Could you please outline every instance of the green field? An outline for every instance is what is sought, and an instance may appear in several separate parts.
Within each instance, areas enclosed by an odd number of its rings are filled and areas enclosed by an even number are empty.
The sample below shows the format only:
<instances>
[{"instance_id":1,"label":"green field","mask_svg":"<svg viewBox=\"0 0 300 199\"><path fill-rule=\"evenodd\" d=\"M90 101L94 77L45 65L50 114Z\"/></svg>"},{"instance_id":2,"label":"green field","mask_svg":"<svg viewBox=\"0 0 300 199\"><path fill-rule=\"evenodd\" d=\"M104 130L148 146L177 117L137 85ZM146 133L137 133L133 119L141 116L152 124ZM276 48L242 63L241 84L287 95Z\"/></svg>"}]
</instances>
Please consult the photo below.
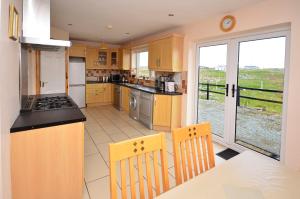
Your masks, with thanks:
<instances>
[{"instance_id":1,"label":"green field","mask_svg":"<svg viewBox=\"0 0 300 199\"><path fill-rule=\"evenodd\" d=\"M260 89L283 90L284 81L284 73L283 69L240 69L239 74L238 83L239 87L256 88ZM240 98L240 106L244 106L261 110L269 114L281 114L282 108L282 104L278 104L274 103ZM214 70L216 69L202 67L199 71L199 79L200 83L205 83L214 84L225 85L225 72L220 70ZM275 93L259 91L241 90L240 93L241 96L245 96L263 99L282 101L283 95L280 93ZM225 102L224 101L224 95L212 93L210 93L209 98L211 100L215 100L221 103ZM214 86L210 86L209 89L211 91L215 91L225 93L225 89L221 87ZM207 93L206 91L200 91L199 95L201 99L206 99ZM200 85L199 88L204 90L208 90L206 85ZM231 87L229 90L229 94L231 94Z\"/></svg>"}]
</instances>

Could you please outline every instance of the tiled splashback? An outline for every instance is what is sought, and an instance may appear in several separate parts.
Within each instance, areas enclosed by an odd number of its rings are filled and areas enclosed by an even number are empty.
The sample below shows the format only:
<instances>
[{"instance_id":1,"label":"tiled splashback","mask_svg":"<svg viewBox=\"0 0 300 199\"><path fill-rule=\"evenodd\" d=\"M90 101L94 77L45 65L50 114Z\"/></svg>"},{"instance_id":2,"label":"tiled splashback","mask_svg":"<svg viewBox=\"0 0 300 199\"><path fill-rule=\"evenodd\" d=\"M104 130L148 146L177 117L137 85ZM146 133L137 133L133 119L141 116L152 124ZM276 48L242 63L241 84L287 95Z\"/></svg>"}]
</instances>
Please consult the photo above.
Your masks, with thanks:
<instances>
[{"instance_id":1,"label":"tiled splashback","mask_svg":"<svg viewBox=\"0 0 300 199\"><path fill-rule=\"evenodd\" d=\"M86 77L95 77L108 76L111 74L118 74L125 75L125 76L130 82L135 83L136 81L135 79L131 78L130 77L130 71L115 70L103 69L90 69L86 70ZM186 93L187 85L186 81L187 79L186 75L187 76L186 72L179 73L165 72L160 72L156 71L155 74L155 78L157 78L160 76L173 76L173 78L176 84L178 85L179 91ZM153 80L144 80L140 82L146 86L154 87L155 85L155 81Z\"/></svg>"},{"instance_id":2,"label":"tiled splashback","mask_svg":"<svg viewBox=\"0 0 300 199\"><path fill-rule=\"evenodd\" d=\"M86 70L86 76L89 77L94 77L105 76L109 76L111 74L121 74L127 76L129 75L129 72L128 71L114 70L108 70L110 69L105 70L101 69L102 70L93 69L90 69Z\"/></svg>"}]
</instances>

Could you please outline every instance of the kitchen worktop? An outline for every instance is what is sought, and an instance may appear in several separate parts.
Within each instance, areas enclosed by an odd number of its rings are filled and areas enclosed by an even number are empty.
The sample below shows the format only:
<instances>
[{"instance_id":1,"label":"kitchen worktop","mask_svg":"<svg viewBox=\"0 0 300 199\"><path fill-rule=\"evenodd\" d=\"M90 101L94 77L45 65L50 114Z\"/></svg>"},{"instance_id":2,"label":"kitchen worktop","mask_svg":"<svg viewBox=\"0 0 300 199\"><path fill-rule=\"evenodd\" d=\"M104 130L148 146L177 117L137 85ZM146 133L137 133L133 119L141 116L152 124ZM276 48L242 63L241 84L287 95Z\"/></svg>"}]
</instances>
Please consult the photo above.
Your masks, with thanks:
<instances>
[{"instance_id":1,"label":"kitchen worktop","mask_svg":"<svg viewBox=\"0 0 300 199\"><path fill-rule=\"evenodd\" d=\"M16 132L29 130L54 126L73 123L86 121L86 117L84 115L78 107L74 107L76 108L71 108L59 109L43 111L37 111L20 113L10 130L11 134Z\"/></svg>"},{"instance_id":2,"label":"kitchen worktop","mask_svg":"<svg viewBox=\"0 0 300 199\"><path fill-rule=\"evenodd\" d=\"M166 95L182 95L182 93L180 92L171 92L161 91L154 88L141 85L132 84L128 83L116 82L105 82L91 81L87 81L87 84L95 84L110 83L118 85L127 87L133 89L139 90L145 92L153 94Z\"/></svg>"}]
</instances>

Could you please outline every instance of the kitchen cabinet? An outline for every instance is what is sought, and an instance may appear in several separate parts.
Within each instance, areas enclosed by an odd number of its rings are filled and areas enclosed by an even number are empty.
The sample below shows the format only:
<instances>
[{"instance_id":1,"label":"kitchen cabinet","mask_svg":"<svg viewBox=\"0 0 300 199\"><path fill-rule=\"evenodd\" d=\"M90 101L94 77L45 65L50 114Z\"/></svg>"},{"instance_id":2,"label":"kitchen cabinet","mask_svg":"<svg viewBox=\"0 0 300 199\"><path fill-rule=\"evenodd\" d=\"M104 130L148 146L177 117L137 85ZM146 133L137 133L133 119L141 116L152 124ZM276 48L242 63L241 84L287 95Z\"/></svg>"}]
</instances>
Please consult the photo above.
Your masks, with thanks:
<instances>
[{"instance_id":1,"label":"kitchen cabinet","mask_svg":"<svg viewBox=\"0 0 300 199\"><path fill-rule=\"evenodd\" d=\"M98 48L94 47L87 47L86 50L86 68L89 69L98 69L100 68L98 64L99 50Z\"/></svg>"},{"instance_id":2,"label":"kitchen cabinet","mask_svg":"<svg viewBox=\"0 0 300 199\"><path fill-rule=\"evenodd\" d=\"M108 68L109 65L108 60L109 51L106 49L102 49L98 51L98 63L97 63L99 68Z\"/></svg>"},{"instance_id":3,"label":"kitchen cabinet","mask_svg":"<svg viewBox=\"0 0 300 199\"><path fill-rule=\"evenodd\" d=\"M88 106L91 105L104 105L111 104L112 102L112 84L108 83L100 83L98 84L87 84L86 87L86 102Z\"/></svg>"},{"instance_id":4,"label":"kitchen cabinet","mask_svg":"<svg viewBox=\"0 0 300 199\"><path fill-rule=\"evenodd\" d=\"M150 42L148 50L149 54L148 65L149 65L149 69L156 71L176 72L180 72L182 71L183 59L183 37L182 37L178 35L173 35L168 37L151 42Z\"/></svg>"},{"instance_id":5,"label":"kitchen cabinet","mask_svg":"<svg viewBox=\"0 0 300 199\"><path fill-rule=\"evenodd\" d=\"M120 62L119 58L120 60L120 56L119 49L109 49L109 67L113 69L119 69Z\"/></svg>"},{"instance_id":6,"label":"kitchen cabinet","mask_svg":"<svg viewBox=\"0 0 300 199\"><path fill-rule=\"evenodd\" d=\"M49 127L18 132L9 134L11 135L11 176L12 198L15 199L31 199L35 198L46 199L64 199L68 198L77 199L81 199L84 181L83 179L84 163L84 123L81 122L69 124Z\"/></svg>"},{"instance_id":7,"label":"kitchen cabinet","mask_svg":"<svg viewBox=\"0 0 300 199\"><path fill-rule=\"evenodd\" d=\"M130 89L127 87L122 86L121 89L121 109L127 112L129 112L129 105L130 93Z\"/></svg>"},{"instance_id":8,"label":"kitchen cabinet","mask_svg":"<svg viewBox=\"0 0 300 199\"><path fill-rule=\"evenodd\" d=\"M160 95L156 94L154 95L153 114L153 129L156 130L164 130L169 131L175 128L177 128L181 127L181 96L179 95Z\"/></svg>"},{"instance_id":9,"label":"kitchen cabinet","mask_svg":"<svg viewBox=\"0 0 300 199\"><path fill-rule=\"evenodd\" d=\"M120 69L125 70L130 70L131 68L131 49L129 48L122 48L120 51Z\"/></svg>"},{"instance_id":10,"label":"kitchen cabinet","mask_svg":"<svg viewBox=\"0 0 300 199\"><path fill-rule=\"evenodd\" d=\"M73 44L69 49L69 56L72 57L80 57L85 58L86 56L86 46L82 44Z\"/></svg>"},{"instance_id":11,"label":"kitchen cabinet","mask_svg":"<svg viewBox=\"0 0 300 199\"><path fill-rule=\"evenodd\" d=\"M86 63L87 69L119 69L120 63L120 54L119 49L101 49L94 47L87 47L86 52Z\"/></svg>"}]
</instances>

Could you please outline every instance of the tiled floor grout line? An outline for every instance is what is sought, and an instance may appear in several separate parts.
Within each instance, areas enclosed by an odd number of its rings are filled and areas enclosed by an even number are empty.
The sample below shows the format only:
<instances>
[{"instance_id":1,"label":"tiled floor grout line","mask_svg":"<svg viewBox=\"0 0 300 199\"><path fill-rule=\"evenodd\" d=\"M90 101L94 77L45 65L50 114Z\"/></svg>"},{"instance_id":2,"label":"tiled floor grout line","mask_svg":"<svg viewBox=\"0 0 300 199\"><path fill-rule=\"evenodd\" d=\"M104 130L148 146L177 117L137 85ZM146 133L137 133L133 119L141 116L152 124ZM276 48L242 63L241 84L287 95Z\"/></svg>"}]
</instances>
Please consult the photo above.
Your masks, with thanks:
<instances>
[{"instance_id":1,"label":"tiled floor grout line","mask_svg":"<svg viewBox=\"0 0 300 199\"><path fill-rule=\"evenodd\" d=\"M90 135L89 131L87 130L88 133L91 138L91 139L94 144L96 148L96 149L101 157L108 168L109 170L109 165L108 164L105 160L103 156L97 146L97 145L94 140Z\"/></svg>"},{"instance_id":2,"label":"tiled floor grout line","mask_svg":"<svg viewBox=\"0 0 300 199\"><path fill-rule=\"evenodd\" d=\"M87 182L87 184L94 182L98 180L100 180L104 178L109 177L111 175L106 175L99 178L95 179L94 179L90 181Z\"/></svg>"},{"instance_id":3,"label":"tiled floor grout line","mask_svg":"<svg viewBox=\"0 0 300 199\"><path fill-rule=\"evenodd\" d=\"M122 132L122 134L126 135L130 140L130 138L119 126L115 125L115 124L112 119L111 119L104 114L104 115L108 120L112 122L112 124ZM130 126L134 128L135 130L139 130L135 128L131 125L131 124L121 117L117 117L126 123ZM108 134L101 124L99 124L104 130L106 133L107 134Z\"/></svg>"},{"instance_id":4,"label":"tiled floor grout line","mask_svg":"<svg viewBox=\"0 0 300 199\"><path fill-rule=\"evenodd\" d=\"M89 198L91 199L91 198L87 185L86 181L84 179L84 182L88 195Z\"/></svg>"},{"instance_id":5,"label":"tiled floor grout line","mask_svg":"<svg viewBox=\"0 0 300 199\"><path fill-rule=\"evenodd\" d=\"M99 153L105 163L109 170L109 165L106 161L98 148L96 143L95 142L91 136L91 138L92 140L96 148L96 149ZM92 117L97 123L104 131L107 136L114 142L115 142L103 127L93 116ZM119 188L121 188L118 183L117 184ZM94 181L101 179L101 178L97 179ZM122 134L124 134L128 137L125 133ZM106 175L105 177L107 177ZM96 110L97 112L97 109ZM104 115L105 117L105 114ZM89 131L88 132L89 134Z\"/></svg>"}]
</instances>

